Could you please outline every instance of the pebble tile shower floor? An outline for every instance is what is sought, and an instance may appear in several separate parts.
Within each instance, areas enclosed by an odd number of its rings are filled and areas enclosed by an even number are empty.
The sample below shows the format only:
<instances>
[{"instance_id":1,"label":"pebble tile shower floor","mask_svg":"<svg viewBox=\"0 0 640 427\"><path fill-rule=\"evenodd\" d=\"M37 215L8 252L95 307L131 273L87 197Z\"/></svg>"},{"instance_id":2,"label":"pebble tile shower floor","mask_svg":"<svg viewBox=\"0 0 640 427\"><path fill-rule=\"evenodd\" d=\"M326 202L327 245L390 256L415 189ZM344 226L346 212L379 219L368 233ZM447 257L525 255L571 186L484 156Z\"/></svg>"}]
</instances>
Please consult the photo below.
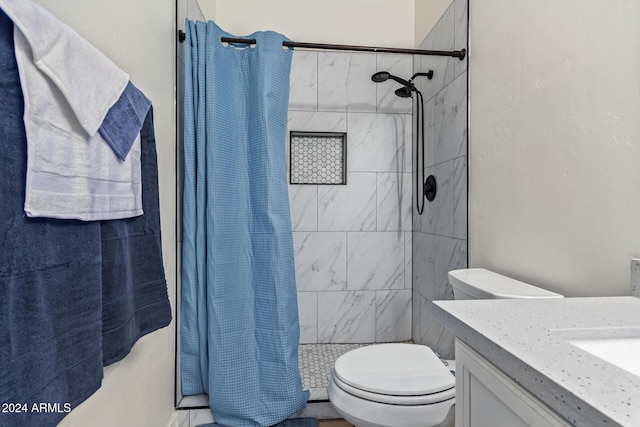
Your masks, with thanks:
<instances>
[{"instance_id":1,"label":"pebble tile shower floor","mask_svg":"<svg viewBox=\"0 0 640 427\"><path fill-rule=\"evenodd\" d=\"M337 358L348 351L361 347L369 345L370 344L301 344L298 349L299 359L299 366L302 378L304 388L310 390L310 397L309 401L324 401L328 400L327 389L334 364Z\"/></svg>"}]
</instances>

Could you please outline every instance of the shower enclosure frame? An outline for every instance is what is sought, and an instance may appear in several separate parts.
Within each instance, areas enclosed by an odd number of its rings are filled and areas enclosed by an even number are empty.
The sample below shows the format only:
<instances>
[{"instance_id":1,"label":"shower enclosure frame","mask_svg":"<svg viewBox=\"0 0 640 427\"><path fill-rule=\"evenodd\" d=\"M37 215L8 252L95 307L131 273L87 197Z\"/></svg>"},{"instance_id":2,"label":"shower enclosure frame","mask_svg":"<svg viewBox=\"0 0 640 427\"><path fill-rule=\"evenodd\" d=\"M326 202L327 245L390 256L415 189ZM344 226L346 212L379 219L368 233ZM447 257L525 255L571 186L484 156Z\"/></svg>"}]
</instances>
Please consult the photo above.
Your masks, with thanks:
<instances>
[{"instance_id":1,"label":"shower enclosure frame","mask_svg":"<svg viewBox=\"0 0 640 427\"><path fill-rule=\"evenodd\" d=\"M176 33L178 37L174 37L176 49L176 106L175 114L176 124L176 216L177 220L176 235L176 296L175 349L176 353L175 364L175 409L209 409L207 395L189 396L182 396L180 386L179 357L180 335L180 308L182 240L181 232L182 214L182 176L184 158L183 145L183 119L182 112L184 97L183 79L184 65L184 44L178 40L180 33L184 31L184 19L204 20L204 16L196 0L176 0L175 4L176 18ZM430 51L411 49L394 49L363 46L312 44L293 42L297 47L306 48L375 52L386 52L402 54L408 54L450 56L468 60L468 51L470 47L469 20L469 0L454 0L467 2L467 48L459 51L446 52L442 51ZM469 152L469 86L470 80L467 66L467 89L466 100L467 106L466 129L466 160L467 173L466 179L467 213L466 217L468 231L469 206L468 202L469 188L468 158ZM467 260L468 265L468 232L467 230L466 246ZM233 42L246 42L246 40L227 40Z\"/></svg>"}]
</instances>

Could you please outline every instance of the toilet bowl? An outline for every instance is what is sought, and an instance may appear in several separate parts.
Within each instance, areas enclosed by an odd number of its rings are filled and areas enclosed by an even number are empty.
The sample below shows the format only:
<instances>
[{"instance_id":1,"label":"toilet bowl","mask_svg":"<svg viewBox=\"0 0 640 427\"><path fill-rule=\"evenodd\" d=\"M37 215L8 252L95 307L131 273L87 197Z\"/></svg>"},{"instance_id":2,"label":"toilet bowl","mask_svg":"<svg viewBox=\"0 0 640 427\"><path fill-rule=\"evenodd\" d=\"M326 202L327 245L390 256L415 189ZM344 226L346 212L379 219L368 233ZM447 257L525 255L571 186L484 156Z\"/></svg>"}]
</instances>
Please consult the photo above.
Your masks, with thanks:
<instances>
[{"instance_id":1,"label":"toilet bowl","mask_svg":"<svg viewBox=\"0 0 640 427\"><path fill-rule=\"evenodd\" d=\"M455 373L428 347L423 345L394 343L396 344L376 344L356 349L346 353L336 360L328 390L329 399L333 407L349 422L358 427L446 427L454 425ZM455 299L551 298L563 298L561 295L482 269L463 269L449 272L449 281L453 287Z\"/></svg>"},{"instance_id":2,"label":"toilet bowl","mask_svg":"<svg viewBox=\"0 0 640 427\"><path fill-rule=\"evenodd\" d=\"M455 377L429 347L419 345L398 343L396 344L380 344L359 348L344 354L336 361L330 382L328 392L331 403L344 419L358 427L419 427L453 425L453 405L455 401Z\"/></svg>"}]
</instances>

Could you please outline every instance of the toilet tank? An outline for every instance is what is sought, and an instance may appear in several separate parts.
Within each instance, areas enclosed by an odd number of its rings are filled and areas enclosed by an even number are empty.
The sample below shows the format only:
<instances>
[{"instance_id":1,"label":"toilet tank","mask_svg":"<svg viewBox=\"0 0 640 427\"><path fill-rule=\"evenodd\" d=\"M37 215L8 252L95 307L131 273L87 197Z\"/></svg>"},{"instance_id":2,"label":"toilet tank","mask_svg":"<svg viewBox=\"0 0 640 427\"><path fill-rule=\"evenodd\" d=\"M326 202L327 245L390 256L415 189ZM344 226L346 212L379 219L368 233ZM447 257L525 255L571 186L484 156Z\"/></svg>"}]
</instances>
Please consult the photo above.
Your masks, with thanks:
<instances>
[{"instance_id":1,"label":"toilet tank","mask_svg":"<svg viewBox=\"0 0 640 427\"><path fill-rule=\"evenodd\" d=\"M467 269L453 270L448 273L449 281L453 288L455 300L482 299L513 299L536 298L563 298L562 295L530 285L526 283L516 280L482 268Z\"/></svg>"}]
</instances>

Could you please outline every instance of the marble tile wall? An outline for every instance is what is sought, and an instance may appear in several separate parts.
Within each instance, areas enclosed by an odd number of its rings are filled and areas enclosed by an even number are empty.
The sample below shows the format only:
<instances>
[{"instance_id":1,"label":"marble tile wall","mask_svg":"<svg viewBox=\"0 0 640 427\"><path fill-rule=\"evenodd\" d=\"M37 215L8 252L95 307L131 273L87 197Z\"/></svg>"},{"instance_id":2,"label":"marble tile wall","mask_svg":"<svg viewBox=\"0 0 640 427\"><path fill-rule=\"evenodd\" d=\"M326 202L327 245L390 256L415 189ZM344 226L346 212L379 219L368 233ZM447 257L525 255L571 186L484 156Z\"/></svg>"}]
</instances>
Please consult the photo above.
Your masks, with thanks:
<instances>
[{"instance_id":1,"label":"marble tile wall","mask_svg":"<svg viewBox=\"0 0 640 427\"><path fill-rule=\"evenodd\" d=\"M447 278L447 271L467 267L467 61L454 58L427 56L415 56L414 61L414 72L434 71L433 79L417 78L417 85L425 100L425 161L424 176L435 175L438 187L438 195L432 203L426 202L423 214L419 216L414 205L413 214L412 257L413 261L412 312L412 338L414 342L427 345L446 358L453 358L453 336L432 318L432 300L453 299L453 292ZM468 0L454 0L421 45L421 49L448 50L459 50L467 47ZM414 158L412 184L415 188L415 176L418 166Z\"/></svg>"},{"instance_id":2,"label":"marble tile wall","mask_svg":"<svg viewBox=\"0 0 640 427\"><path fill-rule=\"evenodd\" d=\"M408 79L413 72L413 58L405 55L305 51L294 51L291 76L288 128L293 131L347 132L347 185L289 185L301 332L301 343L357 343L400 341L411 339L411 261L412 223L411 180L412 102L394 95L399 84L391 82L376 84L371 81L371 76L378 71L387 71Z\"/></svg>"}]
</instances>

